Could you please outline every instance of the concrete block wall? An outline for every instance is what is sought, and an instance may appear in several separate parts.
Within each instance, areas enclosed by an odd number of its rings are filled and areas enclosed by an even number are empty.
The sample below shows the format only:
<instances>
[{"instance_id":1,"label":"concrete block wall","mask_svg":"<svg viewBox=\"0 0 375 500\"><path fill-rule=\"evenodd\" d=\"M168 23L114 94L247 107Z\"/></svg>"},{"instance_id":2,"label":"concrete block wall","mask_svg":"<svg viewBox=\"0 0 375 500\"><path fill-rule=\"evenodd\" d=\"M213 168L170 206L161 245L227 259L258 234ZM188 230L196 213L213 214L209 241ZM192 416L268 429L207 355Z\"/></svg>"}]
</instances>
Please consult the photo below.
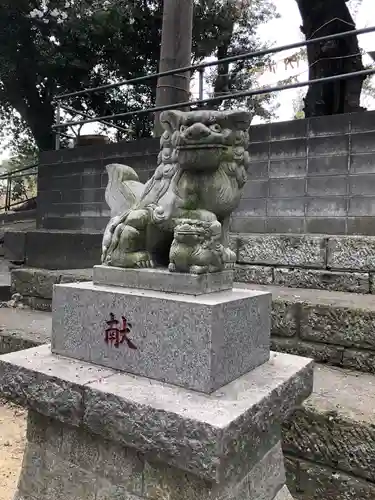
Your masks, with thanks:
<instances>
[{"instance_id":1,"label":"concrete block wall","mask_svg":"<svg viewBox=\"0 0 375 500\"><path fill-rule=\"evenodd\" d=\"M249 179L239 206L232 219L231 228L233 232L252 233L306 233L375 235L375 111L253 126L250 132L251 137ZM43 229L102 230L106 223L109 213L104 198L104 192L107 182L104 165L113 162L127 163L136 169L142 182L146 181L155 170L159 144L156 138L106 145L81 147L76 149L46 152L41 155L39 172L38 215L38 227Z\"/></svg>"},{"instance_id":2,"label":"concrete block wall","mask_svg":"<svg viewBox=\"0 0 375 500\"><path fill-rule=\"evenodd\" d=\"M341 115L254 126L251 130L251 165L248 172L249 178L239 207L232 220L232 231L246 233L307 233L375 235L375 112Z\"/></svg>"},{"instance_id":3,"label":"concrete block wall","mask_svg":"<svg viewBox=\"0 0 375 500\"><path fill-rule=\"evenodd\" d=\"M159 139L144 139L139 141L129 142L121 142L116 144L88 146L72 149L65 149L58 151L49 151L41 154L38 177L37 228L46 229L67 230L102 231L109 219L109 210L105 200L105 189L108 181L105 166L111 163L123 163L133 167L137 172L142 183L146 182L155 169L159 146Z\"/></svg>"}]
</instances>

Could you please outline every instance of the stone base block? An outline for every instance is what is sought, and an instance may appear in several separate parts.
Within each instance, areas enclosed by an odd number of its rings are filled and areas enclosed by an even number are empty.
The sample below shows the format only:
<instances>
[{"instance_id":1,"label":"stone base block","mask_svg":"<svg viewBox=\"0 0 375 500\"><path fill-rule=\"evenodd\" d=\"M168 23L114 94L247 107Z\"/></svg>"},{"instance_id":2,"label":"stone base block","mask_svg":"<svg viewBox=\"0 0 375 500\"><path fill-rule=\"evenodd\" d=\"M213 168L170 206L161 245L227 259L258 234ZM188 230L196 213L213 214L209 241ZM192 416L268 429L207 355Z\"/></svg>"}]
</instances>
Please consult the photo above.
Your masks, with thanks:
<instances>
[{"instance_id":1,"label":"stone base block","mask_svg":"<svg viewBox=\"0 0 375 500\"><path fill-rule=\"evenodd\" d=\"M172 294L145 290L95 285L88 283L58 285L54 287L52 334L52 349L54 353L174 384L203 392L210 393L260 365L269 359L270 345L270 323L271 293L239 289L197 296Z\"/></svg>"},{"instance_id":2,"label":"stone base block","mask_svg":"<svg viewBox=\"0 0 375 500\"><path fill-rule=\"evenodd\" d=\"M117 372L52 354L48 346L0 356L0 394L29 408L28 441L18 488L17 498L48 500L52 498L106 500L118 499L189 500L291 500L285 484L284 464L280 444L280 425L292 408L301 403L312 391L313 366L310 360L287 355L272 353L271 360L211 395L207 395L144 378Z\"/></svg>"},{"instance_id":3,"label":"stone base block","mask_svg":"<svg viewBox=\"0 0 375 500\"><path fill-rule=\"evenodd\" d=\"M34 412L30 412L28 422L28 440L18 486L17 498L49 500L54 498L96 500L138 500L142 499L205 500L236 500L240 499L263 500L287 500L292 499L285 484L284 460L280 442L276 443L242 479L225 485L218 485L172 466L168 466L130 448L102 438L84 430L65 425Z\"/></svg>"},{"instance_id":4,"label":"stone base block","mask_svg":"<svg viewBox=\"0 0 375 500\"><path fill-rule=\"evenodd\" d=\"M232 289L234 278L234 273L231 269L221 272L196 275L181 273L172 273L165 269L131 269L102 266L94 266L93 277L94 284L103 285L109 285L140 289L144 289L172 293L176 293L192 295L198 295Z\"/></svg>"}]
</instances>

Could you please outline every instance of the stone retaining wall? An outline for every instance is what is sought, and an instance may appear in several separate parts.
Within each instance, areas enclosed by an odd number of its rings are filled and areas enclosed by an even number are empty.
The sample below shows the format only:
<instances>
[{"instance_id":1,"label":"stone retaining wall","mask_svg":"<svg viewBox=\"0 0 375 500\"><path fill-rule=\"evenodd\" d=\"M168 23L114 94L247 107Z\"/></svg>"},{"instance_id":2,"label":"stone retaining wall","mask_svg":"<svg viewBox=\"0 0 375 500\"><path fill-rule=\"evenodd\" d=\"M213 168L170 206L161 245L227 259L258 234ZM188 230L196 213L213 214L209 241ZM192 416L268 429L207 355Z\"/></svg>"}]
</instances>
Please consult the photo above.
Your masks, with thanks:
<instances>
[{"instance_id":1,"label":"stone retaining wall","mask_svg":"<svg viewBox=\"0 0 375 500\"><path fill-rule=\"evenodd\" d=\"M326 297L310 297L274 295L272 313L272 350L310 357L319 362L366 372L375 373L375 309L374 304L361 304L361 300L357 300L352 303L345 300L335 302Z\"/></svg>"},{"instance_id":2,"label":"stone retaining wall","mask_svg":"<svg viewBox=\"0 0 375 500\"><path fill-rule=\"evenodd\" d=\"M373 500L375 496L375 474L374 470L375 454L374 399L373 390L374 376L359 375L355 372L347 372L319 367L315 368L315 389L313 395L299 408L294 411L283 427L283 447L288 475L288 485L296 500Z\"/></svg>"},{"instance_id":3,"label":"stone retaining wall","mask_svg":"<svg viewBox=\"0 0 375 500\"><path fill-rule=\"evenodd\" d=\"M12 293L18 293L22 295L24 303L33 309L43 311L50 311L52 304L53 285L63 283L87 281L92 280L92 269L76 270L72 271L66 270L62 272L60 271L20 268L22 269L16 269L11 272L11 289Z\"/></svg>"},{"instance_id":4,"label":"stone retaining wall","mask_svg":"<svg viewBox=\"0 0 375 500\"><path fill-rule=\"evenodd\" d=\"M375 293L374 277L375 271L375 237L355 236L299 235L288 234L232 234L232 247L237 253L237 260L236 281L250 283L285 286L296 288L310 288L369 294Z\"/></svg>"}]
</instances>

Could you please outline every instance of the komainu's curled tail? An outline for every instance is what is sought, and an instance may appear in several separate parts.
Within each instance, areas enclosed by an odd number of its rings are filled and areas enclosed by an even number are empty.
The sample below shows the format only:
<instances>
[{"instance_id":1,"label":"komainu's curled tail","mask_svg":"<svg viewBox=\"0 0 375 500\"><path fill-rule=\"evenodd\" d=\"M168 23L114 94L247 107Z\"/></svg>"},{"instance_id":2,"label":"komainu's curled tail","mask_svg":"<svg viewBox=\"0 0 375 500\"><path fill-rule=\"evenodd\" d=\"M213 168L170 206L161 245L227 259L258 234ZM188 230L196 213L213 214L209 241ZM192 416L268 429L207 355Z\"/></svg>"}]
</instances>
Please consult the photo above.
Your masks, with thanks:
<instances>
[{"instance_id":1,"label":"komainu's curled tail","mask_svg":"<svg viewBox=\"0 0 375 500\"><path fill-rule=\"evenodd\" d=\"M108 205L111 210L111 218L115 217L128 210L134 206L140 199L143 193L144 185L139 180L137 173L130 166L119 164L108 164L106 168L108 175L108 182L105 194L105 198Z\"/></svg>"},{"instance_id":2,"label":"komainu's curled tail","mask_svg":"<svg viewBox=\"0 0 375 500\"><path fill-rule=\"evenodd\" d=\"M111 218L105 230L103 239L102 250L102 262L105 260L108 248L112 240L113 234L118 224L124 220L129 212L141 199L145 186L139 180L137 173L130 166L119 164L108 164L106 168L108 175L108 182L105 194L106 201L111 211Z\"/></svg>"}]
</instances>

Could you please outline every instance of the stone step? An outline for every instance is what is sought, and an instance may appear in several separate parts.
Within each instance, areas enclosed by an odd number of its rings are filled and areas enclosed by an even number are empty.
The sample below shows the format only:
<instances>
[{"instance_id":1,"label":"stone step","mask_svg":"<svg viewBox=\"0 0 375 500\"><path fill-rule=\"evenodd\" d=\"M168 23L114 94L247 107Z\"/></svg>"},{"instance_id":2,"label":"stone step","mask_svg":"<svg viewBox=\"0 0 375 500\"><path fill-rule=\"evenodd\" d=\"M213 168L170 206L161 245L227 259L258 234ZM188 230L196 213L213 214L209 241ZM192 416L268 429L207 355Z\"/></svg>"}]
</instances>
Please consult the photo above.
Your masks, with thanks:
<instances>
[{"instance_id":1,"label":"stone step","mask_svg":"<svg viewBox=\"0 0 375 500\"><path fill-rule=\"evenodd\" d=\"M37 213L35 208L30 210L23 210L4 213L0 214L0 226L7 226L11 225L15 223L29 221L35 221Z\"/></svg>"},{"instance_id":2,"label":"stone step","mask_svg":"<svg viewBox=\"0 0 375 500\"><path fill-rule=\"evenodd\" d=\"M375 498L375 376L333 367L316 365L314 375L314 391L308 400L291 414L283 428L283 445L288 475L288 485L296 500L316 500L321 499L344 500L371 500Z\"/></svg>"},{"instance_id":3,"label":"stone step","mask_svg":"<svg viewBox=\"0 0 375 500\"><path fill-rule=\"evenodd\" d=\"M12 293L18 293L22 295L25 303L33 309L44 311L50 311L51 309L53 286L54 284L87 281L92 281L92 269L83 269L63 270L65 271L30 268L22 268L11 270L11 289Z\"/></svg>"},{"instance_id":4,"label":"stone step","mask_svg":"<svg viewBox=\"0 0 375 500\"><path fill-rule=\"evenodd\" d=\"M1 256L0 259L0 302L4 301L8 301L11 297L10 284L11 281L9 267L7 260L6 262Z\"/></svg>"},{"instance_id":5,"label":"stone step","mask_svg":"<svg viewBox=\"0 0 375 500\"><path fill-rule=\"evenodd\" d=\"M238 284L238 286L269 291L273 296L272 325L272 347L275 351L284 352L310 357L319 362L366 372L375 373L375 296L330 291L297 289L275 286Z\"/></svg>"},{"instance_id":6,"label":"stone step","mask_svg":"<svg viewBox=\"0 0 375 500\"><path fill-rule=\"evenodd\" d=\"M26 235L28 231L36 228L36 220L32 213L28 213L24 214L20 213L9 214L2 220L0 220L0 242L2 242L2 251L3 255L7 260L18 263L23 263L25 259L25 249ZM7 239L11 244L12 245L7 244Z\"/></svg>"},{"instance_id":7,"label":"stone step","mask_svg":"<svg viewBox=\"0 0 375 500\"><path fill-rule=\"evenodd\" d=\"M0 308L0 354L4 354L33 347L50 342L52 319L51 313L15 308Z\"/></svg>"},{"instance_id":8,"label":"stone step","mask_svg":"<svg viewBox=\"0 0 375 500\"><path fill-rule=\"evenodd\" d=\"M0 283L0 303L9 301L11 298L11 294L10 285L6 284Z\"/></svg>"}]
</instances>

